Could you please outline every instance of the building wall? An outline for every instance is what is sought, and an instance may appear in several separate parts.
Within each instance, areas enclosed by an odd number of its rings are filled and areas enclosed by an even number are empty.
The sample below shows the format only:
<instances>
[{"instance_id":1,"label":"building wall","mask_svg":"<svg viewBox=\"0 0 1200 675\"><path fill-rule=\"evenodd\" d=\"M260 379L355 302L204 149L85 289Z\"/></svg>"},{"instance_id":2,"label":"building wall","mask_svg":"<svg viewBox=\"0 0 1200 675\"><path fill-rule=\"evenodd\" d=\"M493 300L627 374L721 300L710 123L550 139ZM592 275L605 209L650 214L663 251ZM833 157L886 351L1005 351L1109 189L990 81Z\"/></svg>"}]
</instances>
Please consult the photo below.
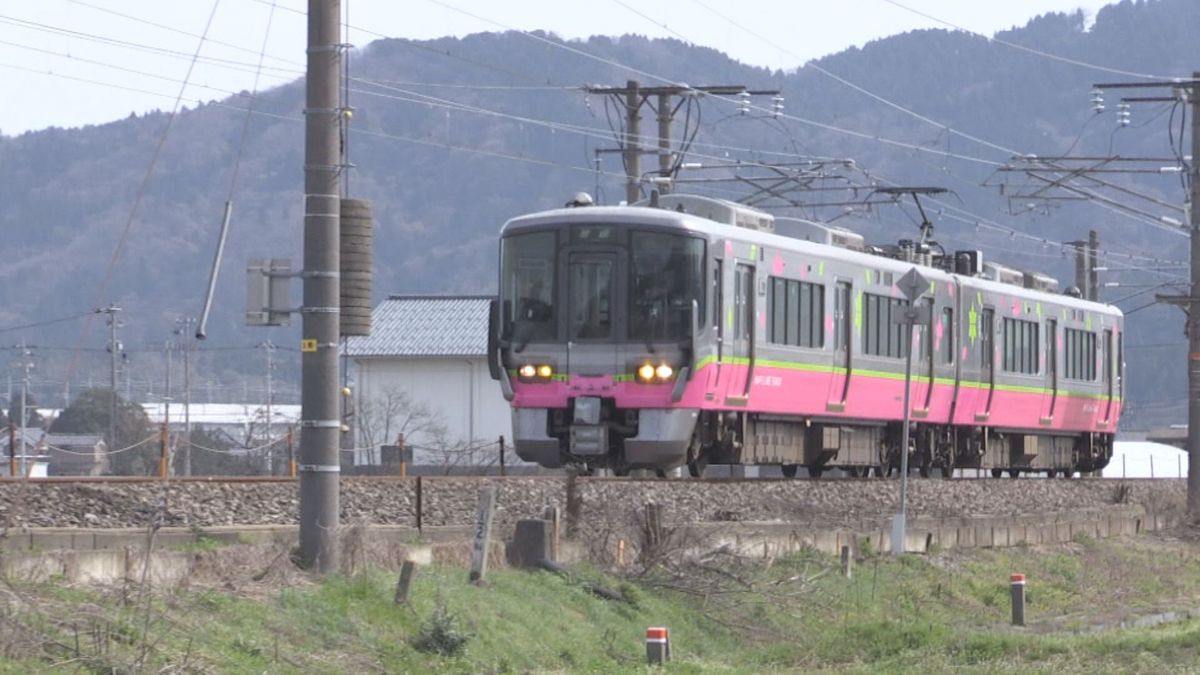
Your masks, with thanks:
<instances>
[{"instance_id":1,"label":"building wall","mask_svg":"<svg viewBox=\"0 0 1200 675\"><path fill-rule=\"evenodd\" d=\"M451 443L475 446L497 441L501 435L511 439L511 416L508 404L503 398L498 382L491 380L484 357L469 358L371 358L355 359L356 385L355 389L356 409L362 411L365 403L380 404L390 390L407 393L413 401L422 402L441 419L448 431L448 438ZM426 435L418 433L406 435L406 442L415 446L428 446L432 440ZM372 452L357 452L356 463L378 463L378 454ZM415 463L427 463L436 460L418 449L414 458ZM515 459L510 449L507 456L510 461ZM394 437L385 440L389 445L395 441Z\"/></svg>"}]
</instances>

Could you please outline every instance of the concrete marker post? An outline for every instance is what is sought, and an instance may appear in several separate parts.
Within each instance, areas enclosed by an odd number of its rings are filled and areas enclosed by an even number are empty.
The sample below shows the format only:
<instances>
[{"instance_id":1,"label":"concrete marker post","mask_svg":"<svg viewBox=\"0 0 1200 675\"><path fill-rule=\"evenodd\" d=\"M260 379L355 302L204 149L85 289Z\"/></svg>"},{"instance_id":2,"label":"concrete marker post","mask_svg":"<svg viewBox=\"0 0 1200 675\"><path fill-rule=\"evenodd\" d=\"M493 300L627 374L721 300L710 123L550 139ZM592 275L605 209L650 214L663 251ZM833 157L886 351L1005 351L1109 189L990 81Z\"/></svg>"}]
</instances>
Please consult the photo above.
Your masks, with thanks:
<instances>
[{"instance_id":1,"label":"concrete marker post","mask_svg":"<svg viewBox=\"0 0 1200 675\"><path fill-rule=\"evenodd\" d=\"M496 490L494 486L483 487L479 492L479 502L476 523L474 532L469 581L476 584L482 583L486 573L491 541L491 527L495 511Z\"/></svg>"},{"instance_id":2,"label":"concrete marker post","mask_svg":"<svg viewBox=\"0 0 1200 675\"><path fill-rule=\"evenodd\" d=\"M661 665L669 661L671 656L670 651L669 632L667 627L649 627L646 631L646 647L647 661L649 665Z\"/></svg>"},{"instance_id":3,"label":"concrete marker post","mask_svg":"<svg viewBox=\"0 0 1200 675\"><path fill-rule=\"evenodd\" d=\"M411 584L416 572L415 563L410 559L406 559L402 565L394 597L394 605L407 604L409 599Z\"/></svg>"},{"instance_id":4,"label":"concrete marker post","mask_svg":"<svg viewBox=\"0 0 1200 675\"><path fill-rule=\"evenodd\" d=\"M1012 574L1010 578L1011 586L1012 620L1012 624L1016 626L1025 626L1025 584L1026 582L1024 574Z\"/></svg>"},{"instance_id":5,"label":"concrete marker post","mask_svg":"<svg viewBox=\"0 0 1200 675\"><path fill-rule=\"evenodd\" d=\"M841 548L841 568L843 576L848 579L852 578L853 570L853 558L851 554L850 546L844 544Z\"/></svg>"}]
</instances>

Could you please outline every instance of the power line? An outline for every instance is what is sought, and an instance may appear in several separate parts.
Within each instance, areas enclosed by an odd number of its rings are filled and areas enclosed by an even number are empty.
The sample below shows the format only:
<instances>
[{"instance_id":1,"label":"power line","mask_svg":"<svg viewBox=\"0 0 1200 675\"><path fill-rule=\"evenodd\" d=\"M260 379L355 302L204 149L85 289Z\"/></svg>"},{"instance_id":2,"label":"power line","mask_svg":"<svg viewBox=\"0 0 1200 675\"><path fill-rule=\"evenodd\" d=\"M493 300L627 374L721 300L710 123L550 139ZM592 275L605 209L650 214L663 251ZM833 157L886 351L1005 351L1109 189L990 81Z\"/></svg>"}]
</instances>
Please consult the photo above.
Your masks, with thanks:
<instances>
[{"instance_id":1,"label":"power line","mask_svg":"<svg viewBox=\"0 0 1200 675\"><path fill-rule=\"evenodd\" d=\"M882 0L882 1L909 12L960 31L978 36L995 43L1052 60L1111 74L1147 79L1171 79L1166 76L1134 72L1095 64L1047 52L992 36L983 34L939 18L919 10L907 6L895 0Z\"/></svg>"}]
</instances>

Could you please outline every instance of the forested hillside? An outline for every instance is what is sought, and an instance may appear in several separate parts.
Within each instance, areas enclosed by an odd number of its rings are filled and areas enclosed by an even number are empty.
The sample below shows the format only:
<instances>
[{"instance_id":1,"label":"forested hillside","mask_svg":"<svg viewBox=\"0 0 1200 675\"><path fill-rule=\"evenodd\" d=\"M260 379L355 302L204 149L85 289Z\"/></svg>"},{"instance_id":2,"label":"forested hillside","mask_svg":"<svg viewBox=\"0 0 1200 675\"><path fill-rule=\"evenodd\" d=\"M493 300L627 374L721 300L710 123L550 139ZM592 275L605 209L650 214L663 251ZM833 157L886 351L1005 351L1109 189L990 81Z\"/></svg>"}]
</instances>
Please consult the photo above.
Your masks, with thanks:
<instances>
[{"instance_id":1,"label":"forested hillside","mask_svg":"<svg viewBox=\"0 0 1200 675\"><path fill-rule=\"evenodd\" d=\"M642 83L738 84L783 90L786 115L776 120L760 110L740 116L731 102L707 97L688 121L698 131L691 147L698 162L719 158L787 161L810 156L853 158L869 179L949 187L945 202L975 215L930 207L938 238L949 248L979 248L1004 263L1047 271L1070 285L1072 261L1054 242L1079 239L1095 228L1105 250L1184 260L1186 238L1089 204L1070 203L1013 217L992 172L1010 153L1169 156L1167 106L1135 106L1131 126L1117 130L1114 93L1106 113L1095 118L1087 99L1093 82L1129 80L961 32L930 30L902 34L823 58L815 65L943 126L922 121L808 67L789 73L747 67L712 49L630 35L569 42L569 46L596 59L558 48L553 35L485 34L424 42L381 40L361 47L353 57L350 191L376 203L376 294L494 291L497 230L507 217L559 204L577 190L598 191L607 204L624 196L617 155L604 155L597 175L593 150L614 145L604 98L579 92L579 85ZM178 315L198 313L244 116L244 95L191 107L176 120L127 238L120 240L136 193L167 116L159 112L81 129L51 129L0 138L0 226L5 243L0 272L0 328L76 314L113 301L123 306L125 344L134 351L160 348ZM222 348L252 345L269 337L279 345L296 344L296 329L256 331L241 326L245 259L256 255L300 258L303 82L293 81L262 93L256 99L235 196L234 216L208 351L198 356L197 372L220 378L226 388L260 367L253 351ZM1082 14L1042 16L997 38L1064 57L1136 73L1185 76L1200 68L1200 4L1192 0L1126 0L1103 9L1090 24ZM1182 322L1179 310L1157 307L1138 311L1129 320L1130 413L1147 424L1181 408L1184 386ZM848 221L879 242L913 236L914 209L886 206ZM80 340L80 322L0 334L4 345L24 338L50 347L74 347ZM1143 180L1138 187L1175 203L1183 201L1178 176ZM1171 278L1117 271L1118 258L1102 281L1142 285ZM71 377L104 376L100 351L81 356ZM67 372L67 352L51 352L40 374L49 383ZM971 222L975 216L1047 239L1045 246ZM136 378L160 380L156 355L134 358ZM82 346L102 350L105 331L98 320ZM1144 294L1121 304L1131 310L1152 297ZM1124 289L1105 289L1109 301L1128 294ZM861 132L855 137L813 123ZM119 249L110 283L104 277Z\"/></svg>"}]
</instances>

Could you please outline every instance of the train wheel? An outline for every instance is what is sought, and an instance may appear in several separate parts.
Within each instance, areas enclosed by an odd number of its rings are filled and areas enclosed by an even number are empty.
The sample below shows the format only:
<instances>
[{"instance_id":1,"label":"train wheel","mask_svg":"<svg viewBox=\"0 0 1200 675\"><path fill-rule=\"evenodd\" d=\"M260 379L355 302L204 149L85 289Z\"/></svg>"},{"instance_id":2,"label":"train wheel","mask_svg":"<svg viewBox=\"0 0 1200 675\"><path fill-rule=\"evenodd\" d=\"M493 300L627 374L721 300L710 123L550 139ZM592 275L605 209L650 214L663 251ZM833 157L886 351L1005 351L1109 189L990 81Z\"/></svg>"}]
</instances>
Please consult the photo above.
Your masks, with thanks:
<instances>
[{"instance_id":1,"label":"train wheel","mask_svg":"<svg viewBox=\"0 0 1200 675\"><path fill-rule=\"evenodd\" d=\"M1003 470L998 468L991 469L991 474L992 478L1000 478L1003 474Z\"/></svg>"},{"instance_id":2,"label":"train wheel","mask_svg":"<svg viewBox=\"0 0 1200 675\"><path fill-rule=\"evenodd\" d=\"M1008 470L1009 477L1015 479L1020 476L1021 470L1016 468L1013 468Z\"/></svg>"},{"instance_id":3,"label":"train wheel","mask_svg":"<svg viewBox=\"0 0 1200 675\"><path fill-rule=\"evenodd\" d=\"M869 470L865 467L847 467L845 470L848 476L852 478L862 478L867 474Z\"/></svg>"},{"instance_id":4,"label":"train wheel","mask_svg":"<svg viewBox=\"0 0 1200 675\"><path fill-rule=\"evenodd\" d=\"M782 464L781 469L782 473L785 478L795 478L797 474L798 465L794 464Z\"/></svg>"},{"instance_id":5,"label":"train wheel","mask_svg":"<svg viewBox=\"0 0 1200 675\"><path fill-rule=\"evenodd\" d=\"M807 467L808 473L811 478L817 479L821 478L824 472L825 466L812 466L811 467Z\"/></svg>"},{"instance_id":6,"label":"train wheel","mask_svg":"<svg viewBox=\"0 0 1200 675\"><path fill-rule=\"evenodd\" d=\"M687 464L689 475L694 478L702 478L707 465L707 460L698 460L689 462Z\"/></svg>"},{"instance_id":7,"label":"train wheel","mask_svg":"<svg viewBox=\"0 0 1200 675\"><path fill-rule=\"evenodd\" d=\"M918 469L919 476L922 478L929 478L931 474L931 466L927 464L921 464Z\"/></svg>"},{"instance_id":8,"label":"train wheel","mask_svg":"<svg viewBox=\"0 0 1200 675\"><path fill-rule=\"evenodd\" d=\"M630 469L627 467L613 467L612 470L613 475L617 477L628 477L630 474Z\"/></svg>"},{"instance_id":9,"label":"train wheel","mask_svg":"<svg viewBox=\"0 0 1200 675\"><path fill-rule=\"evenodd\" d=\"M667 471L664 469L655 469L654 472L656 477L662 479L667 479Z\"/></svg>"}]
</instances>

